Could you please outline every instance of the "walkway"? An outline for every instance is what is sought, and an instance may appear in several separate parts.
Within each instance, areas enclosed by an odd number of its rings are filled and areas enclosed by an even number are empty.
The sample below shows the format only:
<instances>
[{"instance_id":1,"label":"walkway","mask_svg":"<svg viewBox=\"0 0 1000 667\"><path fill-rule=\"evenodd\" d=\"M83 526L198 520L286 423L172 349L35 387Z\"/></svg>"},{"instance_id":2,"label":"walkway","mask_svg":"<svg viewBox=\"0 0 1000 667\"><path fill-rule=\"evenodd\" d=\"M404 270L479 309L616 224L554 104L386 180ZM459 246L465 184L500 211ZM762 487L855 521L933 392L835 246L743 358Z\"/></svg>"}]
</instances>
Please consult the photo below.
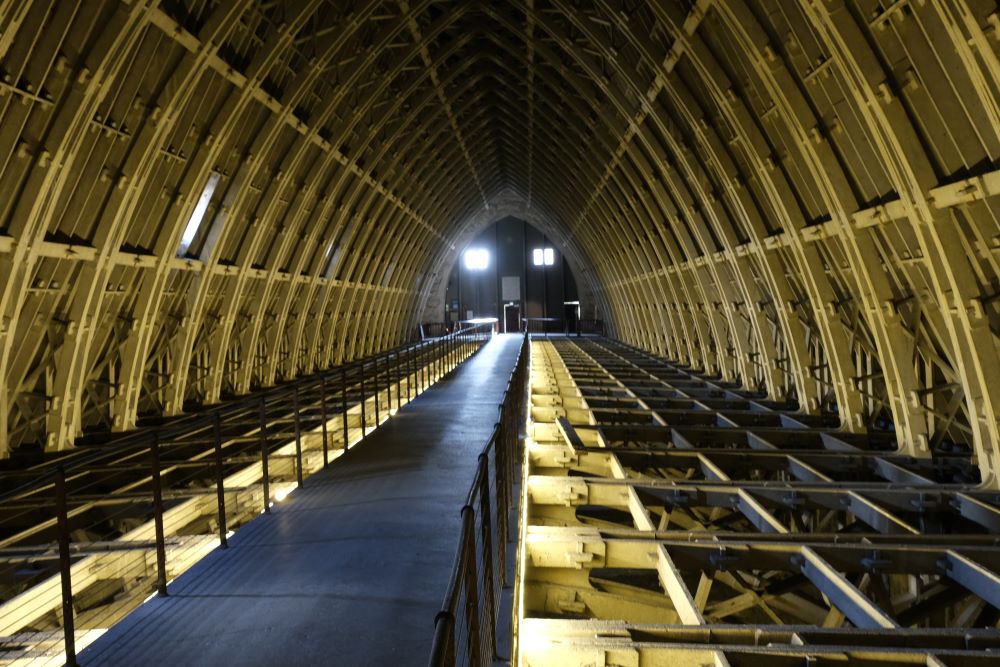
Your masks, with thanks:
<instances>
[{"instance_id":1,"label":"walkway","mask_svg":"<svg viewBox=\"0 0 1000 667\"><path fill-rule=\"evenodd\" d=\"M424 665L428 659L435 615L445 591L460 531L459 510L475 471L477 456L496 422L497 407L516 358L520 336L497 336L458 370L428 390L325 471L316 474L271 513L247 524L232 537L228 551L219 548L169 586L170 597L151 599L80 654L80 665L145 665Z\"/></svg>"}]
</instances>

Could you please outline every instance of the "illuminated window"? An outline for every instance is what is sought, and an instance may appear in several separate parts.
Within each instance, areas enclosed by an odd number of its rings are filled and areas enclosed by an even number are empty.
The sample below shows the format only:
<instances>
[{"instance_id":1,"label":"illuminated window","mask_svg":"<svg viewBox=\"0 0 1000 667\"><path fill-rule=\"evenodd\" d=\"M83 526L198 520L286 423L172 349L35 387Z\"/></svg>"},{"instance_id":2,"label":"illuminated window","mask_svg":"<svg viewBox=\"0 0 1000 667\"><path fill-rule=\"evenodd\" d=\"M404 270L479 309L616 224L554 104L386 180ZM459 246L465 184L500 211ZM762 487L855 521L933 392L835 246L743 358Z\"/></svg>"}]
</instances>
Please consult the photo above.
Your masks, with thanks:
<instances>
[{"instance_id":1,"label":"illuminated window","mask_svg":"<svg viewBox=\"0 0 1000 667\"><path fill-rule=\"evenodd\" d=\"M489 263L489 254L487 250L480 248L472 248L465 251L464 256L464 263L466 268L470 270L483 270L487 268Z\"/></svg>"},{"instance_id":2,"label":"illuminated window","mask_svg":"<svg viewBox=\"0 0 1000 667\"><path fill-rule=\"evenodd\" d=\"M213 172L210 176L183 232L179 247L178 246L177 256L182 256L186 255L200 228L204 220L210 202L220 178L220 173Z\"/></svg>"},{"instance_id":3,"label":"illuminated window","mask_svg":"<svg viewBox=\"0 0 1000 667\"><path fill-rule=\"evenodd\" d=\"M550 246L545 248L535 248L532 253L533 266L550 266L554 265L554 250Z\"/></svg>"}]
</instances>

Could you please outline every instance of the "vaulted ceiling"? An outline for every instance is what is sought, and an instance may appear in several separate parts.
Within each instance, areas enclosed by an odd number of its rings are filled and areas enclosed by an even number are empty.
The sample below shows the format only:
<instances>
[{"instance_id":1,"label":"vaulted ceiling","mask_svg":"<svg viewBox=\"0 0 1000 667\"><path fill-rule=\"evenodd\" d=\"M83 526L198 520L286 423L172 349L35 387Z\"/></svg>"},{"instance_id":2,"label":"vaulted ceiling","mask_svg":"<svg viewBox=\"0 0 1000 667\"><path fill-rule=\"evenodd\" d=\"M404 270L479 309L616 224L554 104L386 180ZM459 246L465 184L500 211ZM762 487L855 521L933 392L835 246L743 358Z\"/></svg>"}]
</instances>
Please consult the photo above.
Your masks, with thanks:
<instances>
[{"instance_id":1,"label":"vaulted ceiling","mask_svg":"<svg viewBox=\"0 0 1000 667\"><path fill-rule=\"evenodd\" d=\"M991 0L657 0L381 1L29 0L0 4L0 457L24 445L64 449L84 430L127 430L143 414L175 414L191 403L212 402L400 343L420 319L434 316L444 276L463 239L501 215L518 212L556 239L592 295L590 308L628 342L815 412L836 412L845 429L894 428L904 451L916 455L957 442L974 447L989 481L1000 449L1000 171L1000 18Z\"/></svg>"}]
</instances>

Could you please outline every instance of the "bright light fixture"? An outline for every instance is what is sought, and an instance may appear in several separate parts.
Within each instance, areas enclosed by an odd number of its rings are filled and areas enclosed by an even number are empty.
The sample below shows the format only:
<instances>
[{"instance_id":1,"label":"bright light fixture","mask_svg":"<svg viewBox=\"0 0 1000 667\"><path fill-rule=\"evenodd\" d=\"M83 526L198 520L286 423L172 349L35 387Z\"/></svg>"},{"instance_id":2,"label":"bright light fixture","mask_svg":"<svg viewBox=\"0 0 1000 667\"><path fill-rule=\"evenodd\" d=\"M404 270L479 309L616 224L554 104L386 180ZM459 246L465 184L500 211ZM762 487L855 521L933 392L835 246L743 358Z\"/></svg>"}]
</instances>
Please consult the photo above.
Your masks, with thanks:
<instances>
[{"instance_id":1,"label":"bright light fixture","mask_svg":"<svg viewBox=\"0 0 1000 667\"><path fill-rule=\"evenodd\" d=\"M489 263L489 254L487 250L482 248L470 248L465 251L464 256L464 263L466 268L470 270L483 270L487 268Z\"/></svg>"}]
</instances>

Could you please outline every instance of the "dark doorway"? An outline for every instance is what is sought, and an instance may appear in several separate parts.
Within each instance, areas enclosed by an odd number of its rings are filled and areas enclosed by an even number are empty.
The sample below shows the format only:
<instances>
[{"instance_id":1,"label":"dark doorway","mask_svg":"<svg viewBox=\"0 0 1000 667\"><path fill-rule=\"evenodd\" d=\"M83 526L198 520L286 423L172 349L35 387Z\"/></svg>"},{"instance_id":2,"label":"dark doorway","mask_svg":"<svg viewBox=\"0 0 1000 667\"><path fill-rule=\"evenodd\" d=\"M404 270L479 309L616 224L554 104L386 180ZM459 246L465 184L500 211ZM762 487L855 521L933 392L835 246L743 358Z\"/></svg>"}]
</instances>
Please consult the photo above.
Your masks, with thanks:
<instances>
[{"instance_id":1,"label":"dark doorway","mask_svg":"<svg viewBox=\"0 0 1000 667\"><path fill-rule=\"evenodd\" d=\"M565 329L567 333L577 333L577 328L579 316L579 302L568 302L564 304L564 315Z\"/></svg>"},{"instance_id":2,"label":"dark doorway","mask_svg":"<svg viewBox=\"0 0 1000 667\"><path fill-rule=\"evenodd\" d=\"M512 333L520 331L520 306L517 304L504 304L504 333Z\"/></svg>"}]
</instances>

